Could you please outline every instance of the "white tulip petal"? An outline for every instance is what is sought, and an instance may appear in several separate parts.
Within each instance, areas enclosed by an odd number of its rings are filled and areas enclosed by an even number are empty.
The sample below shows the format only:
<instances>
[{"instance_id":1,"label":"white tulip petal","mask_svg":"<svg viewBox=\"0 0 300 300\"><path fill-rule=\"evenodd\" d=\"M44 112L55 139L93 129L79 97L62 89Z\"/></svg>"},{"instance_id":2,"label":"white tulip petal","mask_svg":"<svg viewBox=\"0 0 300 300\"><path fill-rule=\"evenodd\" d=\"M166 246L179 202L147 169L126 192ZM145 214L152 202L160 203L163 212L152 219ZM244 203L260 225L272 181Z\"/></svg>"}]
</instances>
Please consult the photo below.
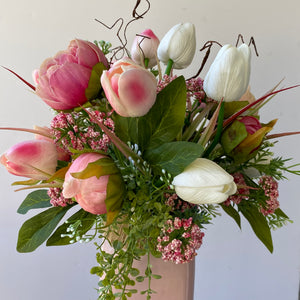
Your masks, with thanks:
<instances>
[{"instance_id":1,"label":"white tulip petal","mask_svg":"<svg viewBox=\"0 0 300 300\"><path fill-rule=\"evenodd\" d=\"M173 61L173 68L178 69L182 69L187 67L191 63L195 53L196 48L196 44L195 29L194 25L190 23L184 23L182 24L178 24L172 27L166 34L161 41L157 50L158 59L166 65L170 59Z\"/></svg>"},{"instance_id":2,"label":"white tulip petal","mask_svg":"<svg viewBox=\"0 0 300 300\"><path fill-rule=\"evenodd\" d=\"M205 77L203 87L208 97L212 98L218 101L224 100L225 101L238 101L248 88L250 76L250 61L251 55L249 47L245 44L243 44L237 48L230 45L226 45L221 48Z\"/></svg>"},{"instance_id":3,"label":"white tulip petal","mask_svg":"<svg viewBox=\"0 0 300 300\"><path fill-rule=\"evenodd\" d=\"M222 168L214 162L208 159L202 158L198 158L193 162L180 174L175 177L172 183L175 187L176 192L180 198L190 203L199 204L220 203L225 201L228 197L236 192L237 188L235 183L233 177Z\"/></svg>"},{"instance_id":4,"label":"white tulip petal","mask_svg":"<svg viewBox=\"0 0 300 300\"><path fill-rule=\"evenodd\" d=\"M195 204L212 204L221 203L227 200L228 197L236 192L236 186L233 182L231 184L223 186L194 188L177 186L175 188L176 193L179 197L188 202Z\"/></svg>"}]
</instances>

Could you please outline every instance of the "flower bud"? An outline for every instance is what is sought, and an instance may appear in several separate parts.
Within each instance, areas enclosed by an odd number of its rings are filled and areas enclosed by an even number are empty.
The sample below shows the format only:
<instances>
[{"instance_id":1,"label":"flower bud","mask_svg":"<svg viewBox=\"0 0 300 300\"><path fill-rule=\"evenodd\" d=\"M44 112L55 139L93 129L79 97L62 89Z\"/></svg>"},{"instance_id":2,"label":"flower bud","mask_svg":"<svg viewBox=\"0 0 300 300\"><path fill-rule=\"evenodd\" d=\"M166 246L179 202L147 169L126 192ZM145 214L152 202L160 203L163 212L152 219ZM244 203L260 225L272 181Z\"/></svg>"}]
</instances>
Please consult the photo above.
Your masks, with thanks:
<instances>
[{"instance_id":1,"label":"flower bud","mask_svg":"<svg viewBox=\"0 0 300 300\"><path fill-rule=\"evenodd\" d=\"M232 176L229 174L222 168L213 161L203 158L199 158L186 167L184 171L175 177L172 183L175 187L175 191L179 197L188 202L196 204L211 204L224 202L228 197L236 192L236 185Z\"/></svg>"},{"instance_id":2,"label":"flower bud","mask_svg":"<svg viewBox=\"0 0 300 300\"><path fill-rule=\"evenodd\" d=\"M157 84L155 76L150 72L144 68L134 63L130 59L126 58L114 63L112 67L108 71L104 71L101 77L101 83L106 96L112 107L118 114L124 117L136 117L145 115L148 112L155 102L156 98L156 90Z\"/></svg>"},{"instance_id":3,"label":"flower bud","mask_svg":"<svg viewBox=\"0 0 300 300\"><path fill-rule=\"evenodd\" d=\"M224 100L225 101L235 101L239 100L248 88L250 76L250 61L251 55L249 47L245 44L243 44L237 48L230 45L224 45L220 50L205 77L203 87L208 97L218 101Z\"/></svg>"},{"instance_id":4,"label":"flower bud","mask_svg":"<svg viewBox=\"0 0 300 300\"><path fill-rule=\"evenodd\" d=\"M250 116L244 116L236 120L229 126L225 130L222 134L220 142L226 154L234 159L236 163L241 163L246 161L252 158L257 154L257 150L260 146L266 134L272 130L277 120L272 121L267 124L262 125L256 117Z\"/></svg>"},{"instance_id":5,"label":"flower bud","mask_svg":"<svg viewBox=\"0 0 300 300\"><path fill-rule=\"evenodd\" d=\"M164 64L168 64L170 58L173 62L173 69L181 69L185 68L190 65L193 59L195 52L196 48L196 44L195 29L194 25L190 23L180 23L171 28L166 34L161 41L158 47L157 53L159 60L163 62Z\"/></svg>"},{"instance_id":6,"label":"flower bud","mask_svg":"<svg viewBox=\"0 0 300 300\"><path fill-rule=\"evenodd\" d=\"M109 212L113 212L119 210L122 199L124 188L122 179L118 172L117 168L111 160L107 164L108 156L96 153L84 153L75 159L71 165L65 176L65 180L63 186L63 196L66 198L74 198L83 209L93 214L103 214ZM90 165L92 163L102 161L100 160L105 160L104 166L100 164Z\"/></svg>"},{"instance_id":7,"label":"flower bud","mask_svg":"<svg viewBox=\"0 0 300 300\"><path fill-rule=\"evenodd\" d=\"M140 34L135 37L131 50L131 57L133 61L137 64L144 66L145 59L147 59L148 63L147 67L150 68L154 67L157 63L157 49L159 44L159 40L155 34L149 29L147 29Z\"/></svg>"},{"instance_id":8,"label":"flower bud","mask_svg":"<svg viewBox=\"0 0 300 300\"><path fill-rule=\"evenodd\" d=\"M25 141L17 144L10 148L6 153L2 155L0 161L6 168L13 175L26 177L39 180L45 180L55 173L57 164L57 159L58 157L56 148L55 143L44 140L33 140L31 141Z\"/></svg>"},{"instance_id":9,"label":"flower bud","mask_svg":"<svg viewBox=\"0 0 300 300\"><path fill-rule=\"evenodd\" d=\"M46 59L42 64L39 70L33 72L34 80L37 84L36 91L37 95L42 98L42 100L52 108L58 110L65 110L74 108L84 104L87 100L85 93L85 91L88 85L92 69L97 63L102 62L106 68L108 66L108 62L101 50L97 46L90 42L76 39L76 40L71 41L67 50L58 52L53 58Z\"/></svg>"}]
</instances>

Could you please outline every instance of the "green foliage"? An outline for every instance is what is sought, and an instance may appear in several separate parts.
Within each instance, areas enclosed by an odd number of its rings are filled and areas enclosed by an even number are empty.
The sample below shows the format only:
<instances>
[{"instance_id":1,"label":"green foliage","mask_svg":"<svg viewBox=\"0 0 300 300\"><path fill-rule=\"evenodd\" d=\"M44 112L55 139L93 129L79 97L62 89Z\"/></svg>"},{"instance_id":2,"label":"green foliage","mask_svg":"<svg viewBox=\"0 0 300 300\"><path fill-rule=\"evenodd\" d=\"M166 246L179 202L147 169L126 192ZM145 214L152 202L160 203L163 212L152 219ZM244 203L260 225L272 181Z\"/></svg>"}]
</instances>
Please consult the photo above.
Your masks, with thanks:
<instances>
[{"instance_id":1,"label":"green foliage","mask_svg":"<svg viewBox=\"0 0 300 300\"><path fill-rule=\"evenodd\" d=\"M256 235L272 254L273 251L273 245L270 228L266 219L258 210L256 205L252 205L251 202L248 202L243 205L239 205L239 208L244 217L247 219L253 230Z\"/></svg>"},{"instance_id":2,"label":"green foliage","mask_svg":"<svg viewBox=\"0 0 300 300\"><path fill-rule=\"evenodd\" d=\"M141 152L148 148L155 148L165 143L173 141L182 129L185 117L186 93L186 85L183 77L178 77L163 89L157 96L156 102L150 110L145 116L137 118L126 118L116 115L114 116L115 126L115 131L118 137L123 141L138 145Z\"/></svg>"},{"instance_id":3,"label":"green foliage","mask_svg":"<svg viewBox=\"0 0 300 300\"><path fill-rule=\"evenodd\" d=\"M163 169L170 173L173 176L175 176L182 172L186 166L193 162L196 158L200 157L203 152L203 148L200 144L190 143L182 141L175 142L165 143L160 146L156 148L152 148L145 153L146 160L155 168L156 166L159 170Z\"/></svg>"},{"instance_id":4,"label":"green foliage","mask_svg":"<svg viewBox=\"0 0 300 300\"><path fill-rule=\"evenodd\" d=\"M34 209L51 207L50 200L50 199L47 193L47 190L37 190L28 194L25 199L19 207L17 211L18 213L22 214L26 214L29 210Z\"/></svg>"},{"instance_id":5,"label":"green foliage","mask_svg":"<svg viewBox=\"0 0 300 300\"><path fill-rule=\"evenodd\" d=\"M64 207L54 207L50 208L26 221L22 226L19 231L17 246L17 251L23 253L32 252L44 242L50 235L56 227L59 222L70 208L72 205Z\"/></svg>"},{"instance_id":6,"label":"green foliage","mask_svg":"<svg viewBox=\"0 0 300 300\"><path fill-rule=\"evenodd\" d=\"M92 239L94 237L83 236L92 228L96 221L96 215L94 215L81 209L67 219L62 225L60 225L47 241L46 246L55 246L68 245L79 241Z\"/></svg>"},{"instance_id":7,"label":"green foliage","mask_svg":"<svg viewBox=\"0 0 300 300\"><path fill-rule=\"evenodd\" d=\"M101 87L100 79L103 72L106 68L103 63L99 62L92 69L89 81L88 86L85 91L85 95L88 100L92 100L98 97Z\"/></svg>"}]
</instances>

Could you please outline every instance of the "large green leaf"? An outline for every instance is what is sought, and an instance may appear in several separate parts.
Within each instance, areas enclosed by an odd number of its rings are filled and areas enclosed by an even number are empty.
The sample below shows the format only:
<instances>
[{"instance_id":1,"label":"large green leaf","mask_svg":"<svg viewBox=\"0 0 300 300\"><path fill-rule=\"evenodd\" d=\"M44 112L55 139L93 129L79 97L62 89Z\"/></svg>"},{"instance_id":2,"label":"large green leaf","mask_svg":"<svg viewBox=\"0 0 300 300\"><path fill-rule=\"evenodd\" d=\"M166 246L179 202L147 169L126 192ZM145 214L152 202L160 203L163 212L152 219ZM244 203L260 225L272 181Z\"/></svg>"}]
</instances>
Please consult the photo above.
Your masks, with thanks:
<instances>
[{"instance_id":1,"label":"large green leaf","mask_svg":"<svg viewBox=\"0 0 300 300\"><path fill-rule=\"evenodd\" d=\"M225 212L231 217L232 217L239 227L241 228L241 219L239 214L237 210L234 209L232 205L227 206L223 204L220 206L223 208L224 212Z\"/></svg>"},{"instance_id":2,"label":"large green leaf","mask_svg":"<svg viewBox=\"0 0 300 300\"><path fill-rule=\"evenodd\" d=\"M50 200L50 198L47 193L47 190L37 190L28 194L27 196L18 209L17 212L21 214L26 214L29 210L33 209L51 207Z\"/></svg>"},{"instance_id":3,"label":"large green leaf","mask_svg":"<svg viewBox=\"0 0 300 300\"><path fill-rule=\"evenodd\" d=\"M162 90L157 96L155 104L148 113L148 114L141 118L139 124L139 140L145 138L143 133L146 128L148 128L150 134L148 148L154 148L164 143L173 141L182 128L184 122L186 109L186 84L184 78L182 76L175 79Z\"/></svg>"},{"instance_id":4,"label":"large green leaf","mask_svg":"<svg viewBox=\"0 0 300 300\"><path fill-rule=\"evenodd\" d=\"M63 236L62 238L62 235L67 234L67 228L74 222L80 220L81 224L79 229L81 232L81 234L84 234L91 229L95 222L95 220L97 216L81 209L78 211L73 215L69 218L68 217L67 221L57 228L56 230L47 241L46 246L50 246L71 245L70 241L74 238L72 238L68 236Z\"/></svg>"},{"instance_id":5,"label":"large green leaf","mask_svg":"<svg viewBox=\"0 0 300 300\"><path fill-rule=\"evenodd\" d=\"M141 151L145 150L146 148L159 146L162 143L169 142L175 139L175 138L182 128L185 116L186 98L186 86L184 78L182 76L175 79L162 90L157 96L156 102L150 110L145 116L137 118L128 118L114 115L115 131L118 137L125 142L130 142L133 144L138 144Z\"/></svg>"},{"instance_id":6,"label":"large green leaf","mask_svg":"<svg viewBox=\"0 0 300 300\"><path fill-rule=\"evenodd\" d=\"M33 217L25 222L20 229L18 238L17 247L17 251L23 253L32 252L44 242L50 235L56 227L59 222L65 214L65 213L73 206L69 205L65 207L53 207Z\"/></svg>"},{"instance_id":7,"label":"large green leaf","mask_svg":"<svg viewBox=\"0 0 300 300\"><path fill-rule=\"evenodd\" d=\"M203 152L203 147L199 144L191 143L182 141L175 142L165 143L158 147L153 149L149 149L145 154L146 159L153 167L157 166L161 169L165 169L169 173L175 176L182 172L186 166L193 162L196 158L200 157Z\"/></svg>"},{"instance_id":8,"label":"large green leaf","mask_svg":"<svg viewBox=\"0 0 300 300\"><path fill-rule=\"evenodd\" d=\"M247 205L239 205L239 208L241 212L248 221L257 237L258 237L271 253L273 252L273 245L271 233L269 226L266 219L265 218L262 213L259 212L258 208L254 205L248 202L247 201Z\"/></svg>"}]
</instances>

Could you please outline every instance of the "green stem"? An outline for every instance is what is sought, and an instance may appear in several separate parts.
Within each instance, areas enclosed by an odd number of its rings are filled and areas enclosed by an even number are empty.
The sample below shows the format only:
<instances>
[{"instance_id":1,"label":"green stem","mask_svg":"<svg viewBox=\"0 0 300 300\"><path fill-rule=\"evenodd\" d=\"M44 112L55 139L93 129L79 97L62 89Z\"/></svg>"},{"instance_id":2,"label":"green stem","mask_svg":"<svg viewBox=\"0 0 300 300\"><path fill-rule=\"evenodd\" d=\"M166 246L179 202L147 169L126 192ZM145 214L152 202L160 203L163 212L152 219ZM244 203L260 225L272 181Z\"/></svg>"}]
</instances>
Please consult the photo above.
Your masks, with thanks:
<instances>
[{"instance_id":1,"label":"green stem","mask_svg":"<svg viewBox=\"0 0 300 300\"><path fill-rule=\"evenodd\" d=\"M219 114L218 117L217 129L216 134L213 141L205 152L204 155L204 157L208 157L208 156L210 153L215 147L218 143L221 136L221 135L223 128L224 110L224 101L222 101L220 108Z\"/></svg>"},{"instance_id":2,"label":"green stem","mask_svg":"<svg viewBox=\"0 0 300 300\"><path fill-rule=\"evenodd\" d=\"M144 61L144 65L147 70L149 63L149 59L147 58L145 58Z\"/></svg>"},{"instance_id":3,"label":"green stem","mask_svg":"<svg viewBox=\"0 0 300 300\"><path fill-rule=\"evenodd\" d=\"M172 59L169 59L165 72L165 74L169 76L174 63Z\"/></svg>"}]
</instances>

